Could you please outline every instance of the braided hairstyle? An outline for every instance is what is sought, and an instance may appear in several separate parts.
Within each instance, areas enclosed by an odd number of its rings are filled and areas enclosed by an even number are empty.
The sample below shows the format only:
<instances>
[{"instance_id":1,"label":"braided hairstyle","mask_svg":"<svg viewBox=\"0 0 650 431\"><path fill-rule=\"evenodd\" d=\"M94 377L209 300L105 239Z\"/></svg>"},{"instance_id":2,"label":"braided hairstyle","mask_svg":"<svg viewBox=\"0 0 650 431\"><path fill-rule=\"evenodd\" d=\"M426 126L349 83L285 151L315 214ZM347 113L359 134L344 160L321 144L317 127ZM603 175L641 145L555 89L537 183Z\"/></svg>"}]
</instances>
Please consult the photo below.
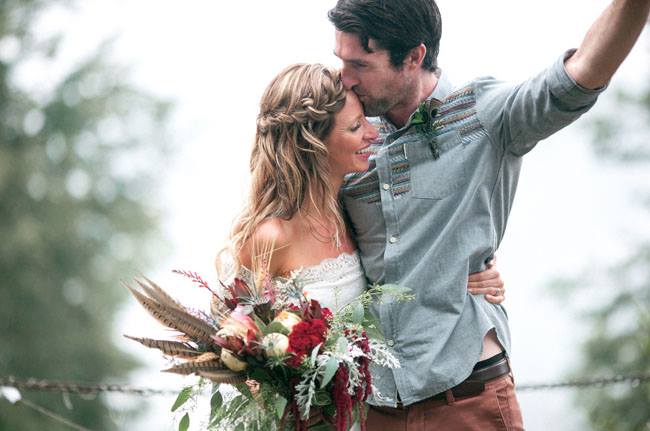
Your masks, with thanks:
<instances>
[{"instance_id":1,"label":"braided hairstyle","mask_svg":"<svg viewBox=\"0 0 650 431\"><path fill-rule=\"evenodd\" d=\"M329 181L328 151L324 141L332 128L335 114L344 107L346 93L337 71L320 64L296 64L286 68L272 80L262 96L257 123L257 129L250 161L252 180L248 204L236 219L231 237L235 253L239 251L263 221L273 216L288 220L301 211L307 198L320 217L335 221L335 237L337 241L344 225L337 197Z\"/></svg>"}]
</instances>

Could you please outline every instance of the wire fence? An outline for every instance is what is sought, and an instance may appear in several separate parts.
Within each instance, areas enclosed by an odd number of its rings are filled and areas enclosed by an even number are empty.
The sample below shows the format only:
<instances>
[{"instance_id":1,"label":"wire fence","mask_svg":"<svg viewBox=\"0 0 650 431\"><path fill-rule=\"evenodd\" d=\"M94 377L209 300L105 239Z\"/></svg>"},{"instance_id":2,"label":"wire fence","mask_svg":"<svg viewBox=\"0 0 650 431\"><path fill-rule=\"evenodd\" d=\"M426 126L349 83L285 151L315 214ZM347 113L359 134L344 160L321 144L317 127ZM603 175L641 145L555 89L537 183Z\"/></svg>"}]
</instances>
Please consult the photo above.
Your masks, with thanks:
<instances>
[{"instance_id":1,"label":"wire fence","mask_svg":"<svg viewBox=\"0 0 650 431\"><path fill-rule=\"evenodd\" d=\"M88 383L70 382L31 378L21 379L10 376L8 377L0 378L0 387L12 387L18 390L29 391L54 392L83 395L96 395L102 393L118 393L143 397L154 396L176 396L180 390L171 388L164 389L158 388L140 387L122 384ZM607 377L586 378L544 383L529 383L517 384L517 392L565 389L575 388L602 387L610 385L627 383L634 387L650 382L650 373L638 373L636 374L620 375Z\"/></svg>"},{"instance_id":2,"label":"wire fence","mask_svg":"<svg viewBox=\"0 0 650 431\"><path fill-rule=\"evenodd\" d=\"M5 398L10 402L17 405L22 405L48 417L52 420L78 431L93 431L63 417L48 409L23 398L20 391L31 391L60 393L66 396L73 394L85 397L94 397L103 393L116 393L140 397L161 396L176 396L181 389L161 389L120 384L92 383L83 383L31 378L21 379L11 376L0 378L0 398ZM629 384L632 388L650 382L650 373L637 373L618 376L577 379L545 383L526 383L517 385L517 392L557 390L562 389L571 389L600 388L611 385L620 384ZM14 393L6 389L12 389Z\"/></svg>"}]
</instances>

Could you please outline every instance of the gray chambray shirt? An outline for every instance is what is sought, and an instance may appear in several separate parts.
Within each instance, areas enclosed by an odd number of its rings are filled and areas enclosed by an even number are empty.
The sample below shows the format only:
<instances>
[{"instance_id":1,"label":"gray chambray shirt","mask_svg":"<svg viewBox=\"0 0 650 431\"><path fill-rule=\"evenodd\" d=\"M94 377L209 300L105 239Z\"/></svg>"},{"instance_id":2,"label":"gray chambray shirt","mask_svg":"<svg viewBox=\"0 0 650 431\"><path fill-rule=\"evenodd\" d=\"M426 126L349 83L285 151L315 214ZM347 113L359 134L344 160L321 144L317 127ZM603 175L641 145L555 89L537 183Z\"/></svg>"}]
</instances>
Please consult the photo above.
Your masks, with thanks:
<instances>
[{"instance_id":1,"label":"gray chambray shirt","mask_svg":"<svg viewBox=\"0 0 650 431\"><path fill-rule=\"evenodd\" d=\"M348 176L343 188L343 199L360 251L363 267L370 283L395 283L412 289L416 300L396 303L389 300L373 305L387 342L401 363L399 369L373 368L373 383L380 394L369 401L376 405L395 406L398 395L405 406L432 396L458 384L468 377L480 356L484 337L493 327L506 351L510 351L510 337L506 312L502 306L488 303L483 296L471 296L466 289L468 274L483 270L502 240L514 198L523 156L541 140L574 121L594 104L601 90L592 91L582 88L566 73L563 60L572 54L570 50L552 66L535 77L515 86L490 78L481 78L453 91L443 78L430 97L442 101L429 132L409 123L399 131L384 118L371 119L380 130L380 139L375 143L368 172ZM438 158L434 157L433 147L437 147Z\"/></svg>"}]
</instances>

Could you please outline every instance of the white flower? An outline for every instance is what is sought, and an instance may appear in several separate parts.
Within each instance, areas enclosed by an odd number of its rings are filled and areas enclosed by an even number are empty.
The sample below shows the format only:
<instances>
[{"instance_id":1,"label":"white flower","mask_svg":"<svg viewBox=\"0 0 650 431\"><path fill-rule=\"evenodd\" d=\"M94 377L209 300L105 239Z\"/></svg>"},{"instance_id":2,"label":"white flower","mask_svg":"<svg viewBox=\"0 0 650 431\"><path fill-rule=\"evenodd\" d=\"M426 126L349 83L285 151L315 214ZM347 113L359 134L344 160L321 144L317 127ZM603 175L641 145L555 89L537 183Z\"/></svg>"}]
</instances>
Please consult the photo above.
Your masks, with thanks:
<instances>
[{"instance_id":1,"label":"white flower","mask_svg":"<svg viewBox=\"0 0 650 431\"><path fill-rule=\"evenodd\" d=\"M272 333L265 336L262 341L263 346L265 346L265 352L268 357L278 357L282 356L286 354L289 346L289 341L288 337L282 334L278 333Z\"/></svg>"},{"instance_id":2,"label":"white flower","mask_svg":"<svg viewBox=\"0 0 650 431\"><path fill-rule=\"evenodd\" d=\"M300 317L293 313L286 311L281 311L272 322L277 322L281 324L290 332L294 326L302 321Z\"/></svg>"}]
</instances>

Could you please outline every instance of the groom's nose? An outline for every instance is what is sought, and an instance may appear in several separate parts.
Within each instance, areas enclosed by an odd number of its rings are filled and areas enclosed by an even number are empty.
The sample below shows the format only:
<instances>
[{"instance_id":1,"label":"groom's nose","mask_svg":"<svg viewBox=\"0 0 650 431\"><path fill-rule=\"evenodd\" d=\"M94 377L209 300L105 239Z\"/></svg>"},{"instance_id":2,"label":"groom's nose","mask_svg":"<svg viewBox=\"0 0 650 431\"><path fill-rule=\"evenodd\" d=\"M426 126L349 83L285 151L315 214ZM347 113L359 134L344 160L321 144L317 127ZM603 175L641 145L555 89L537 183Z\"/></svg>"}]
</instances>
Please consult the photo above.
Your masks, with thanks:
<instances>
[{"instance_id":1,"label":"groom's nose","mask_svg":"<svg viewBox=\"0 0 650 431\"><path fill-rule=\"evenodd\" d=\"M341 70L341 79L344 86L347 90L351 90L355 86L359 84L360 82L355 73L350 68L343 64L343 68Z\"/></svg>"}]
</instances>

